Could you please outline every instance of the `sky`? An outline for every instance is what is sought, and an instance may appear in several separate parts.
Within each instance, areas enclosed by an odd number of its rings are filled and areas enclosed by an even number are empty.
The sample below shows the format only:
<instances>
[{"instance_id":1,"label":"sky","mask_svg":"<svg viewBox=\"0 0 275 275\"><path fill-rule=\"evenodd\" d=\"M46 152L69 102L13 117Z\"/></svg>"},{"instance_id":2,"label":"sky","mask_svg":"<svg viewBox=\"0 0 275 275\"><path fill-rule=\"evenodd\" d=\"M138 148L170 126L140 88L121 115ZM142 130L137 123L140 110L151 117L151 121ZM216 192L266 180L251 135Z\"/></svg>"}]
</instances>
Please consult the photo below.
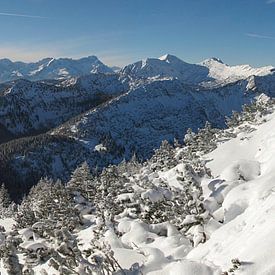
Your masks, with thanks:
<instances>
[{"instance_id":1,"label":"sky","mask_svg":"<svg viewBox=\"0 0 275 275\"><path fill-rule=\"evenodd\" d=\"M167 53L173 54L187 62L196 63L211 57L218 57L228 64L250 64L254 66L275 65L275 0L131 0L0 0L0 58L9 58L13 60L34 61L47 57L66 57L77 58L90 55L95 55L105 63L109 65L123 66L148 57L158 57Z\"/></svg>"}]
</instances>

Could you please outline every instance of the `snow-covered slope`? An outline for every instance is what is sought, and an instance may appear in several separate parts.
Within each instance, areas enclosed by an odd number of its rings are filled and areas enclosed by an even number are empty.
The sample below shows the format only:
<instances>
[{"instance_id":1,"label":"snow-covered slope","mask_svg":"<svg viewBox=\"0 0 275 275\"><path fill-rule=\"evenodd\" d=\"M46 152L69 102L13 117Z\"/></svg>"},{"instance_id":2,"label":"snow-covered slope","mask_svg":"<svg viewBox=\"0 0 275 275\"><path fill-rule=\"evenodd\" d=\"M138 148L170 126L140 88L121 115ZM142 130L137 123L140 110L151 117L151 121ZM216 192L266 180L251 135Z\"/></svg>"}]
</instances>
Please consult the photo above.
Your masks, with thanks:
<instances>
[{"instance_id":1,"label":"snow-covered slope","mask_svg":"<svg viewBox=\"0 0 275 275\"><path fill-rule=\"evenodd\" d=\"M240 110L242 104L250 102L255 94L245 94L246 83L239 83L232 87L225 87L215 90L197 91L189 87L185 87L177 80L159 80L131 90L127 93L115 99L102 107L94 109L88 112L72 124L70 123L55 130L54 133L74 137L83 140L88 141L92 144L97 144L102 142L101 137L109 135L114 142L124 148L124 154L126 158L129 158L132 152L136 152L142 159L148 158L155 148L159 146L162 140L168 140L172 142L174 138L183 139L186 129L190 127L194 130L203 126L207 120L219 127L224 127L224 117L230 115L233 110Z\"/></svg>"},{"instance_id":2,"label":"snow-covered slope","mask_svg":"<svg viewBox=\"0 0 275 275\"><path fill-rule=\"evenodd\" d=\"M129 75L135 79L136 78L148 79L149 78L153 79L170 78L176 78L180 80L186 84L198 84L208 79L208 68L200 65L186 63L175 56L171 55L165 55L158 59L154 58L148 58L144 60L129 65L123 68L121 72L124 74Z\"/></svg>"},{"instance_id":3,"label":"snow-covered slope","mask_svg":"<svg viewBox=\"0 0 275 275\"><path fill-rule=\"evenodd\" d=\"M274 259L275 255L274 247L275 243L274 231L275 227L274 217L275 213L275 173L274 169L275 161L275 136L270 130L275 128L275 110L273 105L271 114L253 119L253 122L246 122L228 132L236 134L236 138L219 140L217 149L202 157L206 162L214 178L204 178L201 183L204 191L204 204L209 211L211 217L205 225L206 241L199 244L194 248L190 248L183 237L167 225L161 223L160 228L167 226L167 235L157 234L158 225L152 225L148 227L143 223L126 218L120 220L118 227L123 236L116 243L112 235L106 234L106 238L113 245L115 253L123 267L128 268L136 261L143 265L142 273L150 275L168 274L179 275L183 274L190 275L216 275L221 274L260 275L270 275L275 273ZM180 185L177 175L182 171L182 164L179 164L166 172L155 171L150 173L145 169L141 170L141 175L136 178L141 178L147 176L150 181L157 182L165 181L172 186ZM127 261L123 255L129 255ZM146 243L146 238L153 239ZM130 245L130 249L126 245Z\"/></svg>"},{"instance_id":4,"label":"snow-covered slope","mask_svg":"<svg viewBox=\"0 0 275 275\"><path fill-rule=\"evenodd\" d=\"M228 83L236 81L241 79L245 79L251 76L264 76L272 73L275 69L274 67L270 66L263 67L259 68L254 68L249 65L242 65L230 66L226 64L225 64L220 60L216 58L212 58L204 61L199 64L209 69L208 77L214 79L219 83L224 83L222 82Z\"/></svg>"},{"instance_id":5,"label":"snow-covered slope","mask_svg":"<svg viewBox=\"0 0 275 275\"><path fill-rule=\"evenodd\" d=\"M247 78L250 76L262 76L270 74L274 71L274 67L270 66L259 68L253 68L249 65L231 66L225 64L220 60L216 58L208 59L198 64L189 64L172 55L167 54L157 59L155 58L149 58L127 66L122 69L122 73L130 76L134 78L149 78L153 79L160 78L177 78L182 82L189 85L212 86L223 85Z\"/></svg>"},{"instance_id":6,"label":"snow-covered slope","mask_svg":"<svg viewBox=\"0 0 275 275\"><path fill-rule=\"evenodd\" d=\"M274 107L272 113L266 116L257 118L252 122L246 122L235 128L229 132L236 134L236 138L222 139L218 142L218 148L203 157L214 178L204 178L201 183L204 191L204 206L209 210L211 218L205 226L207 240L194 248L189 249L187 245L177 239L177 233L159 237L154 236L152 228L140 230L135 230L138 224L127 225L126 233L122 236L121 240L137 242L138 251L145 251L145 259L138 260L138 256L133 256L133 260L144 264L145 274L202 275L211 274L270 275L275 273L274 259L275 255L274 247L275 243L274 231L275 227L274 217L275 213L275 173L274 169L275 161L275 137L271 130L275 128L275 112ZM147 174L148 178L157 181L161 178L166 180L173 187L177 182L177 174L181 169L181 164L169 170L161 173L157 176L155 172L151 174ZM148 245L140 240L140 236L152 233L154 241ZM127 265L123 258L120 258L122 265ZM125 222L121 220L121 227L125 226ZM120 251L117 247L114 251Z\"/></svg>"},{"instance_id":7,"label":"snow-covered slope","mask_svg":"<svg viewBox=\"0 0 275 275\"><path fill-rule=\"evenodd\" d=\"M86 112L51 131L50 134L64 137L59 140L52 141L48 139L42 139L43 141L30 140L28 146L22 141L24 145L17 146L22 142L6 144L14 149L0 148L2 152L12 151L12 154L5 158L4 163L8 161L10 169L15 177L8 177L9 173L2 174L2 180L8 184L14 185L14 180L19 184L32 184L42 176L64 179L68 178L77 165L86 160L92 168L102 168L111 163L118 163L125 159L130 159L134 153L141 159L145 160L153 154L154 149L158 147L163 139L173 143L174 138L182 141L188 127L195 129L203 127L206 121L210 121L215 127L225 127L225 116L229 116L233 110L240 111L242 104L249 104L257 94L257 87L253 86L252 90L247 89L249 82L246 80L214 89L195 89L182 85L179 80L155 80L129 89L125 92L101 105ZM73 149L68 150L64 144L63 139L70 138ZM89 81L85 78L81 81L72 81L73 85L81 83L85 86ZM56 106L58 114L53 122L58 122L57 118L61 118L60 104ZM118 87L123 87L129 82L125 81L123 85L118 80ZM72 113L72 108L68 107L63 110L67 110L68 114ZM273 95L272 91L268 89L266 94ZM54 107L55 103L48 105ZM33 181L27 180L31 177ZM35 176L32 176L35 169ZM22 151L21 147L26 148Z\"/></svg>"},{"instance_id":8,"label":"snow-covered slope","mask_svg":"<svg viewBox=\"0 0 275 275\"><path fill-rule=\"evenodd\" d=\"M8 59L0 59L0 82L5 82L18 79L38 80L49 79L61 79L86 75L92 73L113 73L112 69L105 65L95 56L91 56L83 58L77 60L66 58L55 59L53 58L46 58L34 63L13 62Z\"/></svg>"},{"instance_id":9,"label":"snow-covered slope","mask_svg":"<svg viewBox=\"0 0 275 275\"><path fill-rule=\"evenodd\" d=\"M167 55L157 59L149 59L145 62L141 62L125 67L120 73L110 74L90 74L85 76L59 80L48 80L33 82L26 80L21 80L1 85L0 127L7 130L3 135L3 141L10 133L18 136L31 135L56 127L50 134L58 135L66 139L71 138L70 142L74 144L75 151L68 151L63 145L63 138L53 143L61 149L56 153L52 142L42 138L42 143L32 140L33 144L21 152L20 141L8 144L14 149L0 149L13 152L8 158L10 168L16 176L6 184L13 184L14 179L22 183L33 184L38 177L49 176L56 178L67 179L78 164L87 158L91 167L102 168L111 163L118 163L124 159L130 159L133 154L144 160L151 156L154 150L165 139L172 143L175 137L181 141L188 127L194 130L203 127L206 121L210 121L215 127L225 127L225 116L229 116L233 110L240 111L243 104L249 104L257 94L264 92L270 96L274 96L275 80L275 75L267 70L267 75L259 76L252 76L231 83L232 79L227 84L221 76L220 82L214 78L210 81L212 86L202 85L206 79L209 80L209 69L205 66L188 64L173 56ZM70 157L75 154L77 155L74 162ZM82 156L78 155L78 151L85 152ZM217 63L227 67L216 60L211 63ZM27 179L33 177L33 183ZM264 69L258 74L265 74ZM4 173L5 181L8 174ZM42 146L48 149L43 151ZM5 157L4 163L8 163ZM241 77L245 77L244 72Z\"/></svg>"},{"instance_id":10,"label":"snow-covered slope","mask_svg":"<svg viewBox=\"0 0 275 275\"><path fill-rule=\"evenodd\" d=\"M275 214L275 199L274 195L275 185L275 173L274 169L275 161L275 137L271 130L275 128L275 114L273 113L265 118L266 122L260 125L250 125L254 128L252 132L246 132L240 131L237 137L220 145L217 149L204 157L209 160L208 166L217 179L205 182L206 186L211 189L209 194L216 199L220 196L220 201L221 207L215 214L224 218L224 224L218 229L213 232L210 238L205 244L201 244L188 255L189 259L204 261L209 262L221 267L225 270L229 268L231 258L239 258L244 262L240 270L234 274L261 274L266 275L275 273L275 267L274 262L275 252L273 248L275 244L274 232L275 228L274 216Z\"/></svg>"},{"instance_id":11,"label":"snow-covered slope","mask_svg":"<svg viewBox=\"0 0 275 275\"><path fill-rule=\"evenodd\" d=\"M98 73L76 78L72 78L66 81L45 82L41 81L37 82L31 82L27 80L18 80L5 85L2 89L0 97L1 101L0 110L0 125L4 126L8 131L16 135L33 135L35 131L40 132L46 129L50 129L83 112L119 94L124 93L128 90L128 84L123 82L118 75L112 74L104 74Z\"/></svg>"},{"instance_id":12,"label":"snow-covered slope","mask_svg":"<svg viewBox=\"0 0 275 275\"><path fill-rule=\"evenodd\" d=\"M40 233L47 230L43 225L53 221L53 217L35 223L30 227L8 233L1 233L0 243L5 247L14 236L23 239L12 252L19 257L20 263L27 265L29 258L36 259L35 264L28 266L38 273L43 269L58 274L62 273L49 257L36 257L32 250L42 247L46 251L64 268L69 265L59 255L65 255L70 251L78 251L68 255L80 262L70 267L80 274L85 274L80 267L94 263L92 255L97 255L97 259L104 259L104 255L111 255L118 273L112 274L147 275L227 275L231 274L242 275L273 275L275 271L274 259L275 201L275 135L269 130L275 128L275 101L261 94L251 112L244 113L242 122L225 130L211 130L215 141L216 149L204 155L200 150L211 143L208 135L202 136L197 148L179 146L174 149L166 147L162 153L142 165L136 163L121 165L116 175L116 169L110 167L98 178L89 179L85 171L83 182L90 181L96 192L91 191L93 198L92 205L79 195L79 191L75 194L76 207L82 211L84 219L82 224L69 233L63 225L61 234L59 222L50 236ZM199 214L199 223L191 219L198 215L196 211L179 218L180 224L175 223L178 208L197 208L196 202L203 204L204 212ZM12 230L13 219L5 219L0 222L7 230ZM184 190L180 195L189 197L189 204L183 204L175 195ZM80 170L73 176L77 184L81 181ZM146 218L137 211L148 211L153 214ZM186 189L190 181L200 185L199 189L190 186ZM38 211L46 205L33 204L34 209ZM6 267L2 261L0 265L0 271L5 273ZM48 200L53 205L61 202ZM58 208L61 216L66 211ZM197 190L201 190L203 196L198 196ZM65 250L73 245L74 250ZM156 222L163 217L166 221ZM190 225L185 231L183 225ZM211 169L206 172L204 165ZM9 257L4 253L4 260Z\"/></svg>"}]
</instances>

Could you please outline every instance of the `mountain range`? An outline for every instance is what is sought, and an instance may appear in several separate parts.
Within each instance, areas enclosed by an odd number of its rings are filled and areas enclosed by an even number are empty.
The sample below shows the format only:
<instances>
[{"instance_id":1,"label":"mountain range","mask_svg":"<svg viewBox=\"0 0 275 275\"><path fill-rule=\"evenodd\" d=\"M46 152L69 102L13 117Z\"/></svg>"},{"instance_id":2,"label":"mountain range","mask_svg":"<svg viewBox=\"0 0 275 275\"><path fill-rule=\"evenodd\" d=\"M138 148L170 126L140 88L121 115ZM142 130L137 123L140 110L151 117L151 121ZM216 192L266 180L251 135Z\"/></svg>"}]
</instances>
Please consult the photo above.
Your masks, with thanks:
<instances>
[{"instance_id":1,"label":"mountain range","mask_svg":"<svg viewBox=\"0 0 275 275\"><path fill-rule=\"evenodd\" d=\"M111 73L114 71L112 69L105 65L95 56L90 56L77 60L66 58L62 58L58 59L52 58L46 58L41 60L37 62L30 63L18 62L13 62L8 59L0 59L0 82L5 82L14 80L19 79L25 79L35 81L39 80L52 79L63 79L65 78L81 76L92 73Z\"/></svg>"},{"instance_id":2,"label":"mountain range","mask_svg":"<svg viewBox=\"0 0 275 275\"><path fill-rule=\"evenodd\" d=\"M143 161L150 157L163 140L171 142L176 138L181 143L188 127L195 131L208 121L219 128L225 127L225 117L231 115L232 111L240 111L243 104L250 104L261 92L273 97L275 90L275 76L273 67L253 68L247 65L230 66L215 57L196 64L189 64L172 55L166 55L159 58L149 58L126 66L115 73L95 57L84 58L79 60L61 59L28 64L18 62L10 64L22 65L25 69L25 77L2 83L0 87L1 98L0 113L1 138L3 143L0 147L0 162L1 170L0 179L13 189L16 194L24 192L40 178L45 176L67 180L74 169L86 159L92 169L100 169L112 163L118 163L135 155ZM41 69L31 76L28 69L40 63ZM5 71L0 69L3 81L12 79L4 79ZM69 74L58 74L62 71Z\"/></svg>"}]
</instances>

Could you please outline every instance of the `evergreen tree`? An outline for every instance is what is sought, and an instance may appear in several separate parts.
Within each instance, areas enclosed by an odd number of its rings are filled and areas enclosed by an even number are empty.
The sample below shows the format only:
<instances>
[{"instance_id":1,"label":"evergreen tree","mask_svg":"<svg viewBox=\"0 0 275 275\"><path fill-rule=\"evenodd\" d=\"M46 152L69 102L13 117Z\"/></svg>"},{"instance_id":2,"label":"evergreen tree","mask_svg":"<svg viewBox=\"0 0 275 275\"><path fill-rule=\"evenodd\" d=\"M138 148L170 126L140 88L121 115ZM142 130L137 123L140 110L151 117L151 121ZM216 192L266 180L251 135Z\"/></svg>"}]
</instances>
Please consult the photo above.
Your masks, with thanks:
<instances>
[{"instance_id":1,"label":"evergreen tree","mask_svg":"<svg viewBox=\"0 0 275 275\"><path fill-rule=\"evenodd\" d=\"M33 209L32 204L29 198L28 197L24 197L21 203L18 208L18 210L15 216L16 226L18 228L23 228L32 226L34 223L38 221L36 217L35 216Z\"/></svg>"},{"instance_id":2,"label":"evergreen tree","mask_svg":"<svg viewBox=\"0 0 275 275\"><path fill-rule=\"evenodd\" d=\"M176 162L175 157L174 159L175 153L175 151L172 145L166 140L164 140L161 144L160 148L155 150L154 154L149 161L150 165L151 163L150 168L153 170L167 170L175 166Z\"/></svg>"},{"instance_id":3,"label":"evergreen tree","mask_svg":"<svg viewBox=\"0 0 275 275\"><path fill-rule=\"evenodd\" d=\"M37 198L33 207L34 214L37 219L46 223L51 227L59 227L66 226L71 229L73 229L81 223L81 219L79 211L75 208L75 204L68 191L60 181L58 181L52 184L49 184L48 189L38 193Z\"/></svg>"},{"instance_id":4,"label":"evergreen tree","mask_svg":"<svg viewBox=\"0 0 275 275\"><path fill-rule=\"evenodd\" d=\"M86 200L90 200L89 194L93 191L94 187L93 186L93 178L88 164L85 160L85 162L73 172L70 180L67 185L67 188L75 195L81 194Z\"/></svg>"},{"instance_id":5,"label":"evergreen tree","mask_svg":"<svg viewBox=\"0 0 275 275\"><path fill-rule=\"evenodd\" d=\"M10 197L8 191L3 183L0 188L0 207L8 208L11 203Z\"/></svg>"},{"instance_id":6,"label":"evergreen tree","mask_svg":"<svg viewBox=\"0 0 275 275\"><path fill-rule=\"evenodd\" d=\"M18 240L11 235L9 235L4 242L5 243L0 246L0 257L2 260L3 266L5 270L7 275L22 275L22 266L19 262L19 260L17 254L17 248L19 243Z\"/></svg>"}]
</instances>

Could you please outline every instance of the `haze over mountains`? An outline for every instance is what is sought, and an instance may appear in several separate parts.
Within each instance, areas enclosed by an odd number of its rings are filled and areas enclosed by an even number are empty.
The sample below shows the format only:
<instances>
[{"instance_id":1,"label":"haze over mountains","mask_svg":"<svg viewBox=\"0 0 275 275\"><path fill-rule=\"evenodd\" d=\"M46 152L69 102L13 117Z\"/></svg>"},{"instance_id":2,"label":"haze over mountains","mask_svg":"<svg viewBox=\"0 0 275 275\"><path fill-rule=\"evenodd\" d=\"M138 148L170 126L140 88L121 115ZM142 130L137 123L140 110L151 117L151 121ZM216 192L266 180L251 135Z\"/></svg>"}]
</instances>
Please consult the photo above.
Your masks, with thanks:
<instances>
[{"instance_id":1,"label":"haze over mountains","mask_svg":"<svg viewBox=\"0 0 275 275\"><path fill-rule=\"evenodd\" d=\"M158 59L150 58L131 64L116 72L102 63L94 56L77 60L48 58L38 62L29 64L4 60L0 61L1 82L8 81L0 85L1 99L0 114L1 138L2 142L22 137L26 138L12 141L0 147L2 154L1 162L8 172L2 173L0 177L8 186L20 185L23 191L43 176L63 179L67 179L72 171L83 161L87 160L91 168L101 169L111 163L118 163L125 159L129 159L135 154L140 160L146 160L160 144L165 139L172 143L176 137L181 143L188 127L195 130L204 126L207 120L220 129L225 126L225 117L230 116L233 110L240 111L243 104L250 104L261 92L274 97L275 77L274 68L270 66L255 69L247 65L229 66L216 58L209 59L197 64L189 64L172 55L165 55ZM37 134L42 134L36 138L30 137Z\"/></svg>"}]
</instances>

